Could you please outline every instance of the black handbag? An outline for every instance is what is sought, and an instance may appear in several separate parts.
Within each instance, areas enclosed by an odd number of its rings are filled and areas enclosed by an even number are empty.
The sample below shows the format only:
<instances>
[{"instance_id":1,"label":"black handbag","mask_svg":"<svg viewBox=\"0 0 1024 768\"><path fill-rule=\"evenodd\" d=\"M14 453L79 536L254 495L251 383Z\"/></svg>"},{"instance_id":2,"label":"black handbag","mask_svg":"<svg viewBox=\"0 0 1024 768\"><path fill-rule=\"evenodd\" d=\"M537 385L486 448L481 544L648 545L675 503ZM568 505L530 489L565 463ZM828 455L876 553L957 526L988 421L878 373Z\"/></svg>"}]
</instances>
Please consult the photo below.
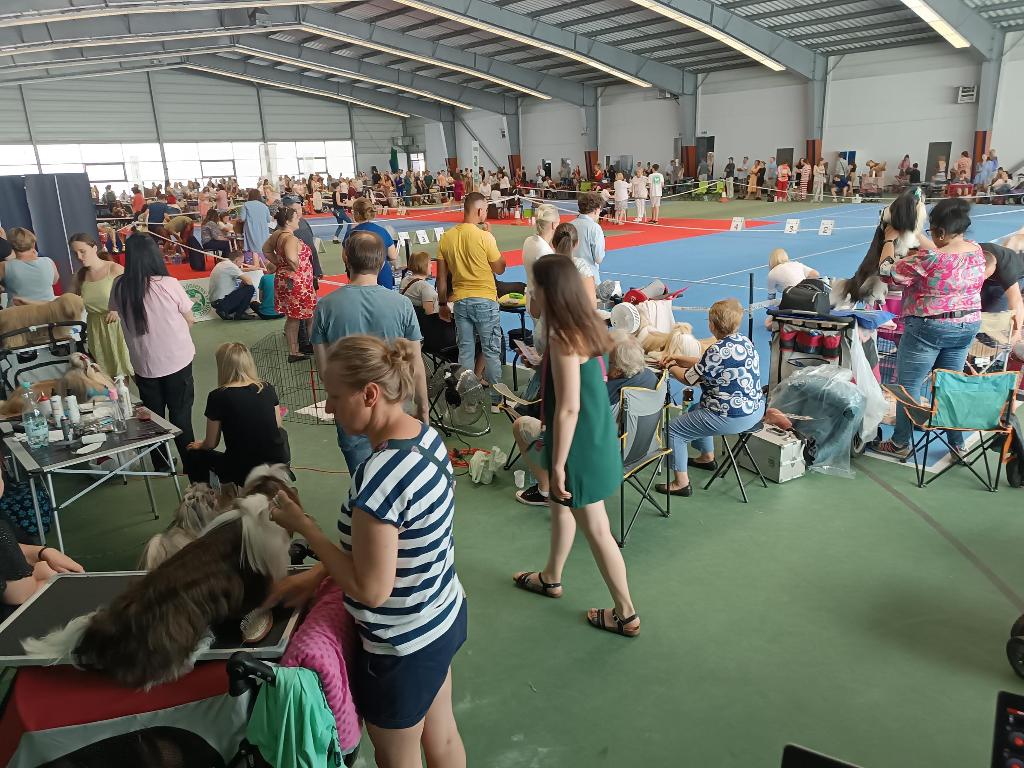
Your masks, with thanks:
<instances>
[{"instance_id":1,"label":"black handbag","mask_svg":"<svg viewBox=\"0 0 1024 768\"><path fill-rule=\"evenodd\" d=\"M822 316L829 316L831 312L830 291L829 287L823 280L816 278L807 278L799 283L784 290L778 308L780 312L795 314Z\"/></svg>"}]
</instances>

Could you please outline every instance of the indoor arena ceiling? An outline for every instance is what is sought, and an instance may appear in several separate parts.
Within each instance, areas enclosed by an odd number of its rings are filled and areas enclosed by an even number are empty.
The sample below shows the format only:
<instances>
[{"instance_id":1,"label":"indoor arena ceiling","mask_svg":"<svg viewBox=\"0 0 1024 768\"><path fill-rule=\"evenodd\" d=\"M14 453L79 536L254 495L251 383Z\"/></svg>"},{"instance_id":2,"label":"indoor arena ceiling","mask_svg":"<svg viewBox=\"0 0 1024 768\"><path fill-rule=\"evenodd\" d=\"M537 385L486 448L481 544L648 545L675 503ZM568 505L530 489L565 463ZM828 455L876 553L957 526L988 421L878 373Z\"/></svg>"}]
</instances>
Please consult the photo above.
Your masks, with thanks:
<instances>
[{"instance_id":1,"label":"indoor arena ceiling","mask_svg":"<svg viewBox=\"0 0 1024 768\"><path fill-rule=\"evenodd\" d=\"M925 43L943 43L970 49L982 59L1002 49L1002 33L1024 29L1023 0L427 0L348 0L344 2L257 0L5 0L0 6L0 85L161 69L182 68L301 91L394 112L438 119L470 107L512 115L518 96L559 99L578 104L592 104L596 87L625 83L679 94L693 91L698 74L751 66L789 72L808 79L823 77L827 56Z\"/></svg>"}]
</instances>

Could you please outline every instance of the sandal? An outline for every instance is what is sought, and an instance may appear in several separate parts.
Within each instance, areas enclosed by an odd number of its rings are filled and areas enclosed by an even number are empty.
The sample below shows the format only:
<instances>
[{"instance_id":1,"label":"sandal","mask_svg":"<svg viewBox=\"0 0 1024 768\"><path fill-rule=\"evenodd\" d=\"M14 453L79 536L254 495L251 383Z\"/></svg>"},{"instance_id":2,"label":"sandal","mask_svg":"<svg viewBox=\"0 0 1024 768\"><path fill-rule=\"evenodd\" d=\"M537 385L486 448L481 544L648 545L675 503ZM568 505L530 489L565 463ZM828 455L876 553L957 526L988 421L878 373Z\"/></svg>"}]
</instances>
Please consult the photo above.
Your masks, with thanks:
<instances>
[{"instance_id":1,"label":"sandal","mask_svg":"<svg viewBox=\"0 0 1024 768\"><path fill-rule=\"evenodd\" d=\"M552 590L561 590L561 583L547 583L543 581L541 572L523 572L514 578L515 586L526 591L552 598L560 598L562 595L561 591L556 594ZM536 582L530 580L532 576L536 576Z\"/></svg>"},{"instance_id":2,"label":"sandal","mask_svg":"<svg viewBox=\"0 0 1024 768\"><path fill-rule=\"evenodd\" d=\"M621 619L612 608L612 617L615 624L609 625L605 622L606 613L606 609L592 609L586 613L587 620L590 625L599 629L631 638L637 637L640 631L640 627L627 628L626 625L638 620L639 616L635 613L626 619ZM591 615L595 610L598 615Z\"/></svg>"}]
</instances>

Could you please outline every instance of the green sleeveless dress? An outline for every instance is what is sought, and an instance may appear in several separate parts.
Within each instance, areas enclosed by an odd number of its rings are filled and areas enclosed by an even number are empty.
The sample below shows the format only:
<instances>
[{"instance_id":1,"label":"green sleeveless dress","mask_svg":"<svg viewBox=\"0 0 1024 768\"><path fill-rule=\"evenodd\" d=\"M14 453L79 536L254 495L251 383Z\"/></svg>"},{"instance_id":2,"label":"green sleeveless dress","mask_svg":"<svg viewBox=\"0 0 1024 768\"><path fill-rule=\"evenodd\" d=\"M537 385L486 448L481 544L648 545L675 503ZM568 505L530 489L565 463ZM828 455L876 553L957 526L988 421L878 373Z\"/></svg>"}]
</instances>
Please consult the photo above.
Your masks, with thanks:
<instances>
[{"instance_id":1,"label":"green sleeveless dress","mask_svg":"<svg viewBox=\"0 0 1024 768\"><path fill-rule=\"evenodd\" d=\"M609 498L618 490L622 480L623 466L612 413L599 359L593 358L580 365L580 411L565 467L566 489L572 495L570 507L577 508ZM541 465L550 469L554 432L554 417L557 407L555 389L550 365L545 359L542 396L544 422L547 426L541 457Z\"/></svg>"}]
</instances>

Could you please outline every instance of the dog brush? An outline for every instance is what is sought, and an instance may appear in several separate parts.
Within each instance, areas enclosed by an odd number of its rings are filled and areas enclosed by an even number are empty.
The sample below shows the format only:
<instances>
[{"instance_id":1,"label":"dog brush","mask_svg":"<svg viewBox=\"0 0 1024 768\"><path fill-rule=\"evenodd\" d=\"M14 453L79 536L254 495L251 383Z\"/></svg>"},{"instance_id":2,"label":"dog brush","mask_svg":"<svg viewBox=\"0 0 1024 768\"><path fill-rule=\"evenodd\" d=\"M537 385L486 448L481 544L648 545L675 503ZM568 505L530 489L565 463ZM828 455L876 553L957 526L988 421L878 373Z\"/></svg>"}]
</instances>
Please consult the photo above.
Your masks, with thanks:
<instances>
[{"instance_id":1,"label":"dog brush","mask_svg":"<svg viewBox=\"0 0 1024 768\"><path fill-rule=\"evenodd\" d=\"M241 634L243 643L255 644L265 638L269 633L273 625L272 613L268 610L259 608L252 611L242 618L240 625Z\"/></svg>"}]
</instances>

